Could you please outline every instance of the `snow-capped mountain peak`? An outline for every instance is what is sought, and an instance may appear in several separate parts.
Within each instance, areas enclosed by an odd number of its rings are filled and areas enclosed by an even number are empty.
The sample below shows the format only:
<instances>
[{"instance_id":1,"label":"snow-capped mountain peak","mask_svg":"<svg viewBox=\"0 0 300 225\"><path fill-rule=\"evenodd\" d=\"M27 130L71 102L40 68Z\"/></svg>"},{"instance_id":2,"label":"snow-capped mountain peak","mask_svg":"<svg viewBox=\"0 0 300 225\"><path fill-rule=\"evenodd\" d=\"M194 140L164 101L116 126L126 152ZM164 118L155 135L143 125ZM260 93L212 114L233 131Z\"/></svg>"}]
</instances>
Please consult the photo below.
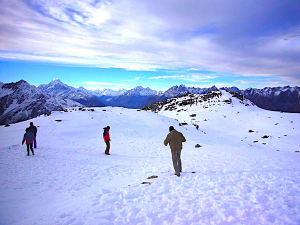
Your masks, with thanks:
<instances>
[{"instance_id":1,"label":"snow-capped mountain peak","mask_svg":"<svg viewBox=\"0 0 300 225\"><path fill-rule=\"evenodd\" d=\"M94 92L96 96L116 96L124 94L126 91L127 93L127 90L123 88L117 89L119 90L114 90L109 88L105 88L107 89L92 91Z\"/></svg>"},{"instance_id":2,"label":"snow-capped mountain peak","mask_svg":"<svg viewBox=\"0 0 300 225\"><path fill-rule=\"evenodd\" d=\"M166 91L163 94L168 98L176 97L182 95L189 93L196 94L204 94L210 91L218 89L217 88L214 84L212 87L208 88L203 88L187 87L184 85L177 86L177 85L170 88Z\"/></svg>"},{"instance_id":3,"label":"snow-capped mountain peak","mask_svg":"<svg viewBox=\"0 0 300 225\"><path fill-rule=\"evenodd\" d=\"M59 80L61 79L55 78L57 79L53 79L50 83L51 84L57 84L66 85L61 81Z\"/></svg>"},{"instance_id":4,"label":"snow-capped mountain peak","mask_svg":"<svg viewBox=\"0 0 300 225\"><path fill-rule=\"evenodd\" d=\"M52 96L56 97L58 96L63 97L67 97L66 93L69 93L75 90L75 88L69 86L63 83L58 79L54 79L48 84L43 84L38 86L39 89L46 92Z\"/></svg>"},{"instance_id":5,"label":"snow-capped mountain peak","mask_svg":"<svg viewBox=\"0 0 300 225\"><path fill-rule=\"evenodd\" d=\"M124 95L130 96L128 95L137 96L147 96L154 95L158 92L153 90L148 87L146 88L141 87L143 86L138 86L124 93Z\"/></svg>"},{"instance_id":6,"label":"snow-capped mountain peak","mask_svg":"<svg viewBox=\"0 0 300 225\"><path fill-rule=\"evenodd\" d=\"M57 97L67 98L78 102L84 105L89 106L104 106L104 105L100 100L95 97L95 93L86 89L82 87L77 88L69 86L68 85L63 83L58 79L53 79L49 84L39 85L38 88L43 91L50 95L50 96Z\"/></svg>"},{"instance_id":7,"label":"snow-capped mountain peak","mask_svg":"<svg viewBox=\"0 0 300 225\"><path fill-rule=\"evenodd\" d=\"M0 105L2 106L0 109L0 124L6 124L18 122L32 118L36 117L47 112L61 110L67 107L74 106L83 106L80 104L75 102L68 99L67 100L60 98L51 97L51 96L45 93L33 85L31 85L23 80L18 81L20 82L4 84L1 89L0 98Z\"/></svg>"}]
</instances>

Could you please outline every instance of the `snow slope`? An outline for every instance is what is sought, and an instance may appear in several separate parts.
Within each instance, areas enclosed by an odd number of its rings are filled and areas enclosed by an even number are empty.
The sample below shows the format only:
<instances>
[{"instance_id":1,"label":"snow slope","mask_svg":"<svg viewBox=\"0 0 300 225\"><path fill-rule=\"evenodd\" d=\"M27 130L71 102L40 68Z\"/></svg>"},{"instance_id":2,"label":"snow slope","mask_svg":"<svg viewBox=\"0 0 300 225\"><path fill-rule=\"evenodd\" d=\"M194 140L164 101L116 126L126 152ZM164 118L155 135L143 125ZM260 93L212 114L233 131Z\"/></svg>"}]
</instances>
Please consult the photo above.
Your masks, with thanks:
<instances>
[{"instance_id":1,"label":"snow slope","mask_svg":"<svg viewBox=\"0 0 300 225\"><path fill-rule=\"evenodd\" d=\"M177 104L184 101L188 101L190 97L175 98L175 103L166 105L157 113L176 119L181 123L187 123L194 126L198 125L201 132L206 133L204 143L207 139L208 144L215 144L220 142L221 146L225 143L239 147L244 145L256 148L266 144L265 148L269 150L274 150L294 152L299 150L299 143L296 138L299 138L299 126L296 124L299 122L300 114L274 112L261 109L253 104L247 99L241 100L233 96L229 92L223 91L215 91L214 93L221 93L221 95L193 105L184 105ZM168 110L172 104L177 106L176 110ZM195 98L203 95L194 95ZM262 138L267 135L269 138Z\"/></svg>"},{"instance_id":2,"label":"snow slope","mask_svg":"<svg viewBox=\"0 0 300 225\"><path fill-rule=\"evenodd\" d=\"M0 126L0 224L167 224L300 224L300 153L294 153L298 150L300 133L300 114L294 114L265 111L253 106L248 107L233 100L232 104L212 103L210 108L190 107L181 112L165 111L161 115L150 112L112 107L97 108L93 111L68 110L70 112L55 112L49 117L40 117L6 127ZM169 147L163 146L163 141L167 134L170 124L184 134L187 140L183 145L182 159L183 171L180 178L174 175ZM35 156L26 156L26 147L21 145L22 136L30 121L39 126L37 139L38 147L35 151ZM104 155L105 145L102 138L102 127L111 126L111 156ZM179 122L186 122L190 125L178 126ZM159 176L154 179L146 179L153 175ZM195 148L195 144L200 144L202 148ZM269 135L268 139L261 139L265 135ZM200 126L196 129L192 122ZM198 115L190 117L192 113Z\"/></svg>"}]
</instances>

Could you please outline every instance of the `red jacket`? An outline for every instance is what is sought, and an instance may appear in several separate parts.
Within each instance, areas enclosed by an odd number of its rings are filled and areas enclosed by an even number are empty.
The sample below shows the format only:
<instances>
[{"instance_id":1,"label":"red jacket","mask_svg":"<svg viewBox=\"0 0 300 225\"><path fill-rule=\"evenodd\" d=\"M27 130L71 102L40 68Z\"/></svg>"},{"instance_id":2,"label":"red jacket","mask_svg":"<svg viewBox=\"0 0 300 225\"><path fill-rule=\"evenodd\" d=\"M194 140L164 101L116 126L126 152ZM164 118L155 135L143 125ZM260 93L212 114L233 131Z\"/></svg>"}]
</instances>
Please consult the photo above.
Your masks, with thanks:
<instances>
[{"instance_id":1,"label":"red jacket","mask_svg":"<svg viewBox=\"0 0 300 225\"><path fill-rule=\"evenodd\" d=\"M107 129L105 129L103 135L104 140L105 142L110 141L110 137L109 130Z\"/></svg>"}]
</instances>

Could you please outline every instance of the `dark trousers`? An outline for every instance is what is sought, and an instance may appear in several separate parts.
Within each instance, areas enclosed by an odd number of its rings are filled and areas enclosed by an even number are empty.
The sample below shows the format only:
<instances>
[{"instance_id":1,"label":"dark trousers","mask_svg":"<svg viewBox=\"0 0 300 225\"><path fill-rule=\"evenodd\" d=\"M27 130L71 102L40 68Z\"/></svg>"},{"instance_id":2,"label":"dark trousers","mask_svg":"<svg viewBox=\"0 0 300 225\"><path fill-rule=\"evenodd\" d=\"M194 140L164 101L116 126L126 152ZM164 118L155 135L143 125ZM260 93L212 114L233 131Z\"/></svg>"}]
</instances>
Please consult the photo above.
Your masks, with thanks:
<instances>
[{"instance_id":1,"label":"dark trousers","mask_svg":"<svg viewBox=\"0 0 300 225\"><path fill-rule=\"evenodd\" d=\"M182 172L181 156L181 150L177 150L179 151L172 151L172 159L174 168L176 175L180 175L181 170Z\"/></svg>"},{"instance_id":2,"label":"dark trousers","mask_svg":"<svg viewBox=\"0 0 300 225\"><path fill-rule=\"evenodd\" d=\"M110 142L108 141L104 142L106 143L106 148L105 153L108 154L110 149Z\"/></svg>"},{"instance_id":3,"label":"dark trousers","mask_svg":"<svg viewBox=\"0 0 300 225\"><path fill-rule=\"evenodd\" d=\"M36 135L34 138L34 148L37 148Z\"/></svg>"},{"instance_id":4,"label":"dark trousers","mask_svg":"<svg viewBox=\"0 0 300 225\"><path fill-rule=\"evenodd\" d=\"M27 144L27 156L29 156L30 152L31 149L32 155L34 155L33 147L33 143L29 143L31 144Z\"/></svg>"}]
</instances>

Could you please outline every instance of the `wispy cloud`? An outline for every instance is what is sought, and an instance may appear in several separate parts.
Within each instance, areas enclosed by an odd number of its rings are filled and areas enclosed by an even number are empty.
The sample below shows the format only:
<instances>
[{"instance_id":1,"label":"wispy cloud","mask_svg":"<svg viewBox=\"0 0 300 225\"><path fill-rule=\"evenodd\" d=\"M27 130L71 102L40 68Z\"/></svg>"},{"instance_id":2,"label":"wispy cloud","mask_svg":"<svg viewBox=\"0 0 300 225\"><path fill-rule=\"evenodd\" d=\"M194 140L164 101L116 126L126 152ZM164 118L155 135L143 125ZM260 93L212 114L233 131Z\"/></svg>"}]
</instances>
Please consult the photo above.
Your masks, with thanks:
<instances>
[{"instance_id":1,"label":"wispy cloud","mask_svg":"<svg viewBox=\"0 0 300 225\"><path fill-rule=\"evenodd\" d=\"M136 77L133 79L125 80L129 82L136 81L140 80L141 77Z\"/></svg>"},{"instance_id":2,"label":"wispy cloud","mask_svg":"<svg viewBox=\"0 0 300 225\"><path fill-rule=\"evenodd\" d=\"M128 88L128 85L126 84L117 83L101 82L85 81L86 82L82 82L84 83L83 87L90 90L97 90L102 89L109 88L117 90L117 89L126 88L124 89Z\"/></svg>"},{"instance_id":3,"label":"wispy cloud","mask_svg":"<svg viewBox=\"0 0 300 225\"><path fill-rule=\"evenodd\" d=\"M216 1L205 0L201 1L157 0L150 1L146 0L103 0L99 1L91 0L76 1L72 0L51 1L45 0L3 0L0 4L0 51L2 59L8 58L63 63L68 63L107 68L111 67L132 70L148 70L186 68L196 71L213 71L217 73L248 74L268 74L299 81L300 41L299 31L300 27L299 0L279 1L263 1L259 0L249 1L222 0ZM194 80L198 81L202 78L191 76L170 76L171 79ZM153 79L164 79L162 76Z\"/></svg>"},{"instance_id":4,"label":"wispy cloud","mask_svg":"<svg viewBox=\"0 0 300 225\"><path fill-rule=\"evenodd\" d=\"M204 82L205 80L209 80L217 78L219 76L213 75L204 75L192 74L190 75L172 75L158 76L147 78L150 79L169 79L180 80L192 82Z\"/></svg>"}]
</instances>

